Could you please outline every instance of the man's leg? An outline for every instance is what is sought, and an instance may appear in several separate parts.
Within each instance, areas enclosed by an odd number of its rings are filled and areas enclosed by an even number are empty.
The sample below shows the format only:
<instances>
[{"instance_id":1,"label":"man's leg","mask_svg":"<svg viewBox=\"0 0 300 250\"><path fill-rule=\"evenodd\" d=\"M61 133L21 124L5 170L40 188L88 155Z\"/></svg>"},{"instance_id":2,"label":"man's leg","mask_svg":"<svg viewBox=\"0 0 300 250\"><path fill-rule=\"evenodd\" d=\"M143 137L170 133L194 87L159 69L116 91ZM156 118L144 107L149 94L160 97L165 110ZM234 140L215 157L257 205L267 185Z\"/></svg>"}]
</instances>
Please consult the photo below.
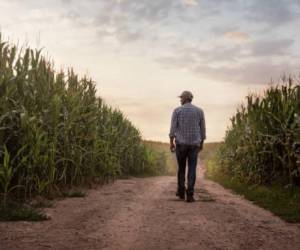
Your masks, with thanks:
<instances>
[{"instance_id":1,"label":"man's leg","mask_svg":"<svg viewBox=\"0 0 300 250\"><path fill-rule=\"evenodd\" d=\"M195 146L190 146L188 152L188 183L187 194L188 198L191 197L193 197L194 191L194 187L196 179L196 173L197 161L198 157L199 147Z\"/></svg>"},{"instance_id":2,"label":"man's leg","mask_svg":"<svg viewBox=\"0 0 300 250\"><path fill-rule=\"evenodd\" d=\"M187 153L187 149L185 145L176 145L176 155L178 166L177 178L178 180L178 187L177 192L180 197L180 198L184 198L185 192L185 179L186 165Z\"/></svg>"}]
</instances>

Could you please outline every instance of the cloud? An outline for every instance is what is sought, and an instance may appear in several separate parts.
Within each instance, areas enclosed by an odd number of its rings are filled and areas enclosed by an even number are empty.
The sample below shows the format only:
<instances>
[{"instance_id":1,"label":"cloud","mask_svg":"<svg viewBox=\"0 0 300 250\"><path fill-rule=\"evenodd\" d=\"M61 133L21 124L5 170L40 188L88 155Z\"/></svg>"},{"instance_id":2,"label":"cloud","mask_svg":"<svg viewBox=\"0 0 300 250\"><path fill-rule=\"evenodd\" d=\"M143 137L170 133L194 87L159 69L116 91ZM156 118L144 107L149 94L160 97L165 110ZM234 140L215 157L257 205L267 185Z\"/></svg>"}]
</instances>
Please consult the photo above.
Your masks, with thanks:
<instances>
[{"instance_id":1,"label":"cloud","mask_svg":"<svg viewBox=\"0 0 300 250\"><path fill-rule=\"evenodd\" d=\"M239 31L229 31L225 33L224 32L224 37L235 42L244 42L250 39L249 35L247 33Z\"/></svg>"},{"instance_id":2,"label":"cloud","mask_svg":"<svg viewBox=\"0 0 300 250\"><path fill-rule=\"evenodd\" d=\"M247 42L242 45L224 46L213 46L207 49L195 47L183 46L167 56L155 59L157 62L169 68L175 68L188 70L194 74L216 81L225 82L232 82L242 84L252 84L256 85L268 83L271 77L278 78L285 73L290 74L297 74L295 69L299 69L300 63L296 60L291 60L288 53L290 46L295 42L291 39L281 39L279 40L260 40L253 42ZM286 55L286 57L277 57Z\"/></svg>"},{"instance_id":3,"label":"cloud","mask_svg":"<svg viewBox=\"0 0 300 250\"><path fill-rule=\"evenodd\" d=\"M181 44L179 45L175 44L172 48L172 52L167 55L156 58L156 61L173 65L175 66L197 64L201 63L202 64L210 64L231 63L244 56L243 53L243 46L238 44L224 45L210 45L209 47L204 45L197 45L192 46L185 44Z\"/></svg>"},{"instance_id":4,"label":"cloud","mask_svg":"<svg viewBox=\"0 0 300 250\"><path fill-rule=\"evenodd\" d=\"M193 6L197 6L198 4L199 3L195 0L184 0L182 1L184 5L188 7Z\"/></svg>"},{"instance_id":5,"label":"cloud","mask_svg":"<svg viewBox=\"0 0 300 250\"><path fill-rule=\"evenodd\" d=\"M239 29L239 27L235 25L236 26L228 25L220 25L216 26L212 26L210 30L214 35L218 36L223 35L228 32L232 32L240 30Z\"/></svg>"},{"instance_id":6,"label":"cloud","mask_svg":"<svg viewBox=\"0 0 300 250\"><path fill-rule=\"evenodd\" d=\"M157 62L164 66L168 68L174 68L174 67L182 69L190 69L196 62L195 58L191 55L181 55L174 57L168 56L157 58L156 61Z\"/></svg>"},{"instance_id":7,"label":"cloud","mask_svg":"<svg viewBox=\"0 0 300 250\"><path fill-rule=\"evenodd\" d=\"M295 69L299 69L300 63L296 63L282 62L276 63L265 59L263 60L246 63L238 66L232 67L229 66L213 67L205 65L199 65L194 67L194 73L204 76L217 81L238 83L239 84L258 85L265 84L269 83L271 79L279 79L282 75L287 74L296 74Z\"/></svg>"},{"instance_id":8,"label":"cloud","mask_svg":"<svg viewBox=\"0 0 300 250\"><path fill-rule=\"evenodd\" d=\"M98 35L115 37L120 43L137 41L145 38L151 36L149 32L156 23L162 26L164 21L168 18L176 5L176 0L171 0L167 1L163 0L150 1L142 0L133 0L129 1L126 0L122 1L111 1L104 4L103 5L99 14L94 19L93 24L99 31Z\"/></svg>"},{"instance_id":9,"label":"cloud","mask_svg":"<svg viewBox=\"0 0 300 250\"><path fill-rule=\"evenodd\" d=\"M175 2L174 0L167 0L169 1L163 0L150 1L146 0L136 0L134 1L123 1L120 5L121 11L125 11L133 18L137 21L140 20L155 22L160 21L168 17L174 6Z\"/></svg>"},{"instance_id":10,"label":"cloud","mask_svg":"<svg viewBox=\"0 0 300 250\"><path fill-rule=\"evenodd\" d=\"M251 46L251 52L253 56L276 56L280 55L280 56L284 55L288 55L290 47L294 44L294 40L292 39L281 39L279 40L261 40L254 42Z\"/></svg>"},{"instance_id":11,"label":"cloud","mask_svg":"<svg viewBox=\"0 0 300 250\"><path fill-rule=\"evenodd\" d=\"M158 0L154 1L144 0L133 0L95 1L89 0L85 3L86 7L80 13L82 19L90 19L92 24L98 31L97 33L100 39L107 37L113 38L120 43L130 43L139 41L144 39L155 40L153 36L158 36L166 30L172 29L172 25L176 22L181 26L180 22L189 23L196 28L201 26L204 19L213 16L221 21L225 16L229 15L237 21L242 20L246 22L248 20L275 25L285 23L296 18L295 11L291 9L291 4L286 4L279 0L263 1L254 0L249 3L247 2L235 0L231 1L221 0L200 1L196 0ZM222 35L227 39L237 43L245 42L249 40L249 33L242 28L236 27L223 28ZM73 6L75 2L71 0L60 0L69 2L69 6ZM84 14L88 10L94 13L88 17ZM222 31L220 27L214 27L214 32L218 32ZM74 15L74 19L78 21L78 17ZM223 25L230 25L226 21ZM186 8L191 6L194 8Z\"/></svg>"},{"instance_id":12,"label":"cloud","mask_svg":"<svg viewBox=\"0 0 300 250\"><path fill-rule=\"evenodd\" d=\"M251 20L268 24L272 26L276 25L277 26L285 24L297 18L298 14L300 14L296 12L298 11L291 7L297 1L288 0L290 1L272 0L266 1L256 0L252 0L248 6L247 10L246 17Z\"/></svg>"},{"instance_id":13,"label":"cloud","mask_svg":"<svg viewBox=\"0 0 300 250\"><path fill-rule=\"evenodd\" d=\"M131 30L127 28L129 27L124 26L123 27L119 27L119 28L115 33L116 38L121 42L125 43L132 42L139 40L141 40L143 37L143 32L139 30L135 31L129 31Z\"/></svg>"}]
</instances>

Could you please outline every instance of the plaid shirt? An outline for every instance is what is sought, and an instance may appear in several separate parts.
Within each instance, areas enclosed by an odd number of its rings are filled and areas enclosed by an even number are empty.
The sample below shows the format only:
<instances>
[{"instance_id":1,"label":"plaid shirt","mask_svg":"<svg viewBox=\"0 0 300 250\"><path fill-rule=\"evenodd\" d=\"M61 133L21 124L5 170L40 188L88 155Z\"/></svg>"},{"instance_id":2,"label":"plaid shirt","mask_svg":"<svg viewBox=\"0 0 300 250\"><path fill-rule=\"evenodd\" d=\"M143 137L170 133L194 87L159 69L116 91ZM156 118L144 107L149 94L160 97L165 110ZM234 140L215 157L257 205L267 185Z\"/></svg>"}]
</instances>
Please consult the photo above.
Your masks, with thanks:
<instances>
[{"instance_id":1,"label":"plaid shirt","mask_svg":"<svg viewBox=\"0 0 300 250\"><path fill-rule=\"evenodd\" d=\"M202 140L206 139L206 131L204 113L202 109L195 106L190 103L187 103L177 108L173 111L171 123L171 127L169 135L170 138L175 138L176 143L178 144L199 145Z\"/></svg>"}]
</instances>

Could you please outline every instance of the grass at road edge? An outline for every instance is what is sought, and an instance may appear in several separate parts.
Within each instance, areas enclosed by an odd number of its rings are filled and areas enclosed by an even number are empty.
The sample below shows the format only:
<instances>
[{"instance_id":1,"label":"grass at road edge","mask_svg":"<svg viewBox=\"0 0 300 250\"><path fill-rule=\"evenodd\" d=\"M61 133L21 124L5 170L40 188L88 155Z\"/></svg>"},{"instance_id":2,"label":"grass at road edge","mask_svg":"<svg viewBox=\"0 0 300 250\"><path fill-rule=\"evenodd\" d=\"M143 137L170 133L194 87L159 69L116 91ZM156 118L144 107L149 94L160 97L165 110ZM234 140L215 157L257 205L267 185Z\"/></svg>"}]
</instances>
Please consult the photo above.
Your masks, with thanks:
<instances>
[{"instance_id":1,"label":"grass at road edge","mask_svg":"<svg viewBox=\"0 0 300 250\"><path fill-rule=\"evenodd\" d=\"M23 202L9 201L5 206L0 203L0 221L41 221L51 219L47 215L43 213L43 208L49 207L53 207L53 201L47 199L41 196L38 196L28 202ZM75 189L71 189L66 191L62 193L62 198L78 198L84 197L87 195L83 191Z\"/></svg>"},{"instance_id":2,"label":"grass at road edge","mask_svg":"<svg viewBox=\"0 0 300 250\"><path fill-rule=\"evenodd\" d=\"M71 190L67 192L63 192L63 196L65 197L74 198L81 198L86 196L86 193L82 192L84 191L78 190Z\"/></svg>"},{"instance_id":3,"label":"grass at road edge","mask_svg":"<svg viewBox=\"0 0 300 250\"><path fill-rule=\"evenodd\" d=\"M251 201L255 204L266 209L270 211L284 220L288 222L295 223L300 223L300 188L295 186L294 190L291 190L282 186L273 186L251 185L241 182L230 177L217 172L212 170L213 168L212 164L215 164L211 161L207 161L206 164L207 170L205 176L208 179L216 182L220 184L224 187L232 190L238 194Z\"/></svg>"},{"instance_id":4,"label":"grass at road edge","mask_svg":"<svg viewBox=\"0 0 300 250\"><path fill-rule=\"evenodd\" d=\"M38 209L27 205L15 203L10 203L5 206L5 208L1 203L0 206L0 221L18 221L22 220L23 221L41 221L50 219L48 216Z\"/></svg>"}]
</instances>

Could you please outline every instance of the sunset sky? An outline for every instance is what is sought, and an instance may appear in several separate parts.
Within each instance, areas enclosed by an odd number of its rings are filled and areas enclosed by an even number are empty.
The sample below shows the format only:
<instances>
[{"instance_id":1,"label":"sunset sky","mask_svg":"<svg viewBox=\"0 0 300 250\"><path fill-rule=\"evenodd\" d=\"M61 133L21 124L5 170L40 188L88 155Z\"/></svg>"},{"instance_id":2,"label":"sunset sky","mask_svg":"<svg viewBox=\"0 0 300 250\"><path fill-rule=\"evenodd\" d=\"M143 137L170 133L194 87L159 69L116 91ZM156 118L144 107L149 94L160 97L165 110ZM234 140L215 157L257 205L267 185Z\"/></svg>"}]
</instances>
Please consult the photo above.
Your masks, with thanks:
<instances>
[{"instance_id":1,"label":"sunset sky","mask_svg":"<svg viewBox=\"0 0 300 250\"><path fill-rule=\"evenodd\" d=\"M180 104L177 96L184 90L191 90L194 95L193 103L204 109L207 127L207 141L219 141L223 138L231 116L247 94L252 91L261 92L273 78L276 82L283 73L299 75L300 57L300 1L296 0L164 0L12 0L0 0L0 30L4 39L20 45L28 44L32 47L43 48L44 54L54 60L56 69L72 67L81 75L87 74L96 82L99 95L109 104L122 110L126 115L140 130L145 139L168 141L168 136L172 111Z\"/></svg>"}]
</instances>

